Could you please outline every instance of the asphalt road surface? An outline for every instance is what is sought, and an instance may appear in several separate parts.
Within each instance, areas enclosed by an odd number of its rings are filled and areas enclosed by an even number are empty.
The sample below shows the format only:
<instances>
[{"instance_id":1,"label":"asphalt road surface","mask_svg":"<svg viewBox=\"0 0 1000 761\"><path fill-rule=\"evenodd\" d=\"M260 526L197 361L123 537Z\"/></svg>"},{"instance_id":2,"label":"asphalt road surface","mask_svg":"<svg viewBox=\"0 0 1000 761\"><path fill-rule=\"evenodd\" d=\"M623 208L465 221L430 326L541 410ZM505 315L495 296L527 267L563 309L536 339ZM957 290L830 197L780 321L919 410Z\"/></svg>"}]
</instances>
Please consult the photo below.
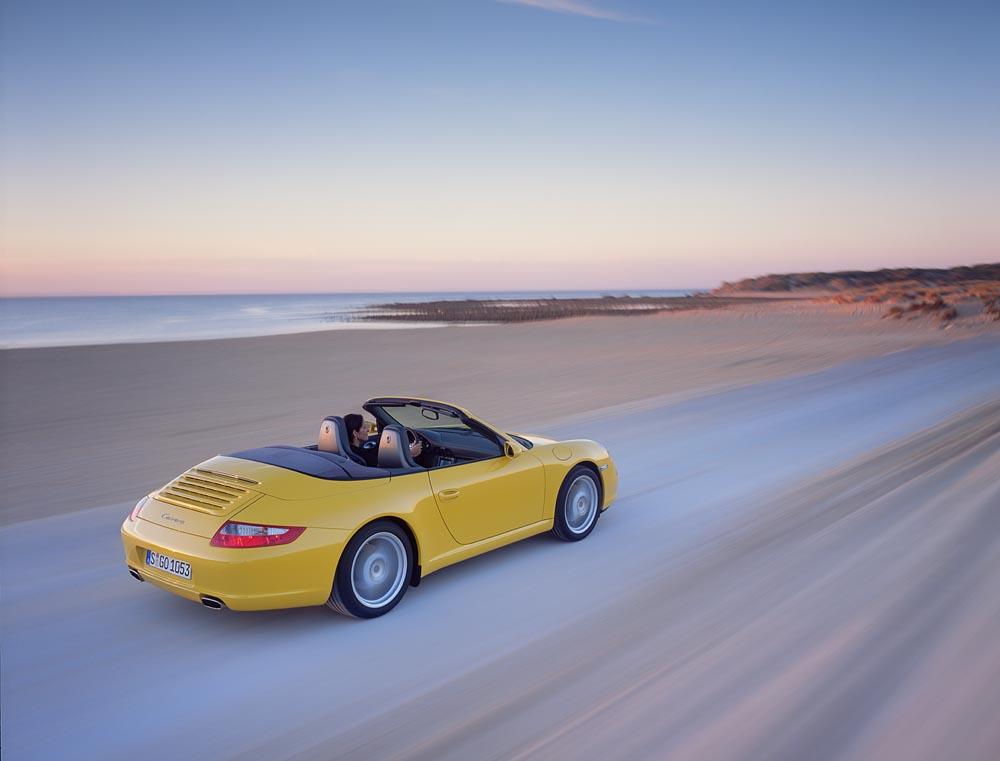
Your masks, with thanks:
<instances>
[{"instance_id":1,"label":"asphalt road surface","mask_svg":"<svg viewBox=\"0 0 1000 761\"><path fill-rule=\"evenodd\" d=\"M117 528L132 504L110 505L2 529L2 748L5 759L407 758L997 759L1000 749L1000 340L985 338L904 352L686 401L596 415L538 433L589 436L608 444L622 471L620 497L587 540L570 546L542 536L433 574L385 618L366 622L343 619L323 608L253 614L211 611L129 579L122 562Z\"/></svg>"}]
</instances>

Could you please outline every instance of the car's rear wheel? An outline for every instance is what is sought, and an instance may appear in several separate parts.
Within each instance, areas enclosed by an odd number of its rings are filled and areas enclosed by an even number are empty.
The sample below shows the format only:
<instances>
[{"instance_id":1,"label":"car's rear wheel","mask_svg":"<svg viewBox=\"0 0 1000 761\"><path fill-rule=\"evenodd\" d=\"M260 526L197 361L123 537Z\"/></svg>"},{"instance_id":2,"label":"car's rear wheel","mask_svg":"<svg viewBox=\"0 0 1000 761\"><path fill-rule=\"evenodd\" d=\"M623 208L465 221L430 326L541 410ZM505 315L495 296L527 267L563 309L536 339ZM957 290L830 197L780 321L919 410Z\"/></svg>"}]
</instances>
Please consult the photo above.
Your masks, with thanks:
<instances>
[{"instance_id":1,"label":"car's rear wheel","mask_svg":"<svg viewBox=\"0 0 1000 761\"><path fill-rule=\"evenodd\" d=\"M338 564L331 595L327 602L328 607L344 615L366 618L378 617L390 611L404 595L409 584L413 562L413 550L409 538L401 527L390 521L376 521L360 530L348 543Z\"/></svg>"},{"instance_id":2,"label":"car's rear wheel","mask_svg":"<svg viewBox=\"0 0 1000 761\"><path fill-rule=\"evenodd\" d=\"M600 513L601 495L601 487L598 477L593 470L584 465L578 465L571 470L564 480L557 498L554 520L553 535L565 541L578 541L588 536L595 526Z\"/></svg>"}]
</instances>

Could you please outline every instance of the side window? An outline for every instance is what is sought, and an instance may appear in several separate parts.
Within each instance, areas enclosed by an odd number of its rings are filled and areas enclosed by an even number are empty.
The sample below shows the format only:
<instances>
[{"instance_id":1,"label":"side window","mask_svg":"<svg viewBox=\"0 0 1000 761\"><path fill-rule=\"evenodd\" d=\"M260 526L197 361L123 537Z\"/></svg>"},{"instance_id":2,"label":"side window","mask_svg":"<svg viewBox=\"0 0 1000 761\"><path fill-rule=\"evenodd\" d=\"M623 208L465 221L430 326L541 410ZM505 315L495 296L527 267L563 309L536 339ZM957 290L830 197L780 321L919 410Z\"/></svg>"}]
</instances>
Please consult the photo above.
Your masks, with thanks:
<instances>
[{"instance_id":1,"label":"side window","mask_svg":"<svg viewBox=\"0 0 1000 761\"><path fill-rule=\"evenodd\" d=\"M500 456L502 453L501 445L494 439L472 429L466 429L465 436L466 440L465 442L468 459L475 459L475 460L492 458Z\"/></svg>"}]
</instances>

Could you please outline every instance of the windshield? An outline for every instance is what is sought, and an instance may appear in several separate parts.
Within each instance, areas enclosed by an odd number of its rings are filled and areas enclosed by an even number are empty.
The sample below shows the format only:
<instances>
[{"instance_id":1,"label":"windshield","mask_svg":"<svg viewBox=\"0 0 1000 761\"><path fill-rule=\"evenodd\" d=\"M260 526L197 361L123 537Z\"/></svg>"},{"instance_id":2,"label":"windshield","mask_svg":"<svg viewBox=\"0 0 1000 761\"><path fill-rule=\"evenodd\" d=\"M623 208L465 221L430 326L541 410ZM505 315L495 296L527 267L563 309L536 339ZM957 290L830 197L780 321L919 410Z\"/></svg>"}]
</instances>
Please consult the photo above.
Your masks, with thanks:
<instances>
[{"instance_id":1,"label":"windshield","mask_svg":"<svg viewBox=\"0 0 1000 761\"><path fill-rule=\"evenodd\" d=\"M403 405L384 405L379 407L385 418L405 427L416 429L444 428L454 430L472 430L460 418L450 411L410 404Z\"/></svg>"}]
</instances>

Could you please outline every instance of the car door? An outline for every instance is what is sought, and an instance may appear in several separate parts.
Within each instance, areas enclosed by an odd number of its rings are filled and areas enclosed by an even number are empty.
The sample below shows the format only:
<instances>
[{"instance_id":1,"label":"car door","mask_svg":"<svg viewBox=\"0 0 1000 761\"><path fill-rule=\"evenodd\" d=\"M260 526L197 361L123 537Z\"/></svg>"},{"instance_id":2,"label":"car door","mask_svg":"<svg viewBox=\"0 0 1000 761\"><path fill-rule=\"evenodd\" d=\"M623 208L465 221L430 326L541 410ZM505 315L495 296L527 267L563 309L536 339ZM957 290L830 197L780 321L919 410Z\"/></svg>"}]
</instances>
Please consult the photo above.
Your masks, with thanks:
<instances>
[{"instance_id":1,"label":"car door","mask_svg":"<svg viewBox=\"0 0 1000 761\"><path fill-rule=\"evenodd\" d=\"M544 492L544 474L541 462L527 451L515 457L501 456L469 463L438 468L428 472L439 510L450 532L459 543L469 544L502 534L542 520Z\"/></svg>"}]
</instances>

